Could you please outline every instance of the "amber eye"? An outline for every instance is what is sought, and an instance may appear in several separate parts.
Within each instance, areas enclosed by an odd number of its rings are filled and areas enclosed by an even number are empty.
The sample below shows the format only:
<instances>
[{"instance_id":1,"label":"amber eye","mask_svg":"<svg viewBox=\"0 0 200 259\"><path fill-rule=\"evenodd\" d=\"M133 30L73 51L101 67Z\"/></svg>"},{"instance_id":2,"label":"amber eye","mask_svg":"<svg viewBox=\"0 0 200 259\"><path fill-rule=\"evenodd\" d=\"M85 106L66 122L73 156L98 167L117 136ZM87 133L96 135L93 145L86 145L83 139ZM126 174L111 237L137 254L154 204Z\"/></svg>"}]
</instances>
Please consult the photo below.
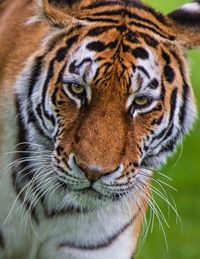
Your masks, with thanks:
<instances>
[{"instance_id":1,"label":"amber eye","mask_svg":"<svg viewBox=\"0 0 200 259\"><path fill-rule=\"evenodd\" d=\"M139 96L135 98L134 101L134 105L139 107L143 107L146 106L151 103L151 99L149 97L145 96Z\"/></svg>"},{"instance_id":2,"label":"amber eye","mask_svg":"<svg viewBox=\"0 0 200 259\"><path fill-rule=\"evenodd\" d=\"M72 94L75 95L81 96L85 94L85 88L82 86L78 84L72 83L71 82L68 86L69 89Z\"/></svg>"}]
</instances>

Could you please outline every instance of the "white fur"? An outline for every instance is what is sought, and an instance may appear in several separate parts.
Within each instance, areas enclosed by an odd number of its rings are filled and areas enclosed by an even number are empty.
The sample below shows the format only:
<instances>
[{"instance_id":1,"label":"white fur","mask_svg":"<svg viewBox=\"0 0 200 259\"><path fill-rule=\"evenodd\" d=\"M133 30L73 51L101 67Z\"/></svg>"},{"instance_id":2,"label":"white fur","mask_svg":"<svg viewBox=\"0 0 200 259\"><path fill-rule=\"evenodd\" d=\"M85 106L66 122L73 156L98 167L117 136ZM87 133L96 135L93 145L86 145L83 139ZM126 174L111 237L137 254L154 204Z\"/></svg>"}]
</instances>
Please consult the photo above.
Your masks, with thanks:
<instances>
[{"instance_id":1,"label":"white fur","mask_svg":"<svg viewBox=\"0 0 200 259\"><path fill-rule=\"evenodd\" d=\"M181 7L179 8L187 11L188 11L192 13L195 12L193 13L200 12L200 4L196 2L192 3L188 3L184 5Z\"/></svg>"}]
</instances>

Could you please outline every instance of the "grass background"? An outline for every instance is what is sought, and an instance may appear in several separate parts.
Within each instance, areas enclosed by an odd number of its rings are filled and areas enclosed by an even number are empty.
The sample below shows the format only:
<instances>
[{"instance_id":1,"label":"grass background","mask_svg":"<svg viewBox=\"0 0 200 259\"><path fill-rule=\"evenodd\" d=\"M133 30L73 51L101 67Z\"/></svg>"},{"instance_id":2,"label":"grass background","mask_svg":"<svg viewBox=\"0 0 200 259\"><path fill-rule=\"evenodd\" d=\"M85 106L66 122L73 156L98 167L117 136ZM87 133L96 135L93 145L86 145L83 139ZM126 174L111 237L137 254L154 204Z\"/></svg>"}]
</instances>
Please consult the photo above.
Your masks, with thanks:
<instances>
[{"instance_id":1,"label":"grass background","mask_svg":"<svg viewBox=\"0 0 200 259\"><path fill-rule=\"evenodd\" d=\"M182 148L180 147L175 155L161 171L174 180L171 182L167 181L179 191L170 191L176 203L182 222L182 228L181 224L176 222L176 217L172 211L170 217L168 217L167 207L161 199L156 199L161 206L170 226L169 228L165 225L165 229L168 243L169 251L167 251L163 234L160 228L157 219L154 225L153 231L148 233L147 238L143 247L139 253L137 259L149 259L153 258L172 259L200 259L200 119L199 119L190 135L186 137ZM200 111L200 51L195 50L188 53L191 70L191 76L194 90L197 100L197 104ZM147 3L166 14L176 9L176 8L190 1L178 0L143 0Z\"/></svg>"}]
</instances>

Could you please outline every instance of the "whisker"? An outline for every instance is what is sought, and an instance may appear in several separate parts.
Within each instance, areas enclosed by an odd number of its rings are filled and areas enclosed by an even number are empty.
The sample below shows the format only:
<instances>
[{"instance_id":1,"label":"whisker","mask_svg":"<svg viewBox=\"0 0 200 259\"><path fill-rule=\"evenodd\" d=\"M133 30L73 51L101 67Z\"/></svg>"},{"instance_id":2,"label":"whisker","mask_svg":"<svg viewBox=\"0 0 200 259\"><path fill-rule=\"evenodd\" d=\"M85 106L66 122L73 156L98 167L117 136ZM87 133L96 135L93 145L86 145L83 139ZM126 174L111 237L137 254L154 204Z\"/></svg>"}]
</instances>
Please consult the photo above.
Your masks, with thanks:
<instances>
[{"instance_id":1,"label":"whisker","mask_svg":"<svg viewBox=\"0 0 200 259\"><path fill-rule=\"evenodd\" d=\"M157 170L152 168L140 167L142 169L146 170L150 172L153 172L160 175L165 178L169 180L169 181L173 181L173 179L169 177L165 174L164 174L161 172Z\"/></svg>"}]
</instances>

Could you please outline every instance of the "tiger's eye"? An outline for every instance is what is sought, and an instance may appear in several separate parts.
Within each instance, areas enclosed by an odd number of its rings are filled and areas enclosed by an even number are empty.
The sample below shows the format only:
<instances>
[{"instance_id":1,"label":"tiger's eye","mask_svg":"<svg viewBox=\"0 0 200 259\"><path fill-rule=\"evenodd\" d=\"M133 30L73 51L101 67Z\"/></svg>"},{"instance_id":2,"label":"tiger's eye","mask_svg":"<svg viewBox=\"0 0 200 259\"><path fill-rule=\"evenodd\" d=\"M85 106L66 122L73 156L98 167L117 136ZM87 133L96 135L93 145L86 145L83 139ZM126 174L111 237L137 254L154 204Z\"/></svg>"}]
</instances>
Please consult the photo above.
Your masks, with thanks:
<instances>
[{"instance_id":1,"label":"tiger's eye","mask_svg":"<svg viewBox=\"0 0 200 259\"><path fill-rule=\"evenodd\" d=\"M70 88L71 92L77 95L80 95L84 93L85 92L85 88L82 86L81 85L72 83L71 85L70 83Z\"/></svg>"},{"instance_id":2,"label":"tiger's eye","mask_svg":"<svg viewBox=\"0 0 200 259\"><path fill-rule=\"evenodd\" d=\"M150 99L146 96L139 96L135 98L134 103L135 105L140 106L144 106L150 103Z\"/></svg>"}]
</instances>

